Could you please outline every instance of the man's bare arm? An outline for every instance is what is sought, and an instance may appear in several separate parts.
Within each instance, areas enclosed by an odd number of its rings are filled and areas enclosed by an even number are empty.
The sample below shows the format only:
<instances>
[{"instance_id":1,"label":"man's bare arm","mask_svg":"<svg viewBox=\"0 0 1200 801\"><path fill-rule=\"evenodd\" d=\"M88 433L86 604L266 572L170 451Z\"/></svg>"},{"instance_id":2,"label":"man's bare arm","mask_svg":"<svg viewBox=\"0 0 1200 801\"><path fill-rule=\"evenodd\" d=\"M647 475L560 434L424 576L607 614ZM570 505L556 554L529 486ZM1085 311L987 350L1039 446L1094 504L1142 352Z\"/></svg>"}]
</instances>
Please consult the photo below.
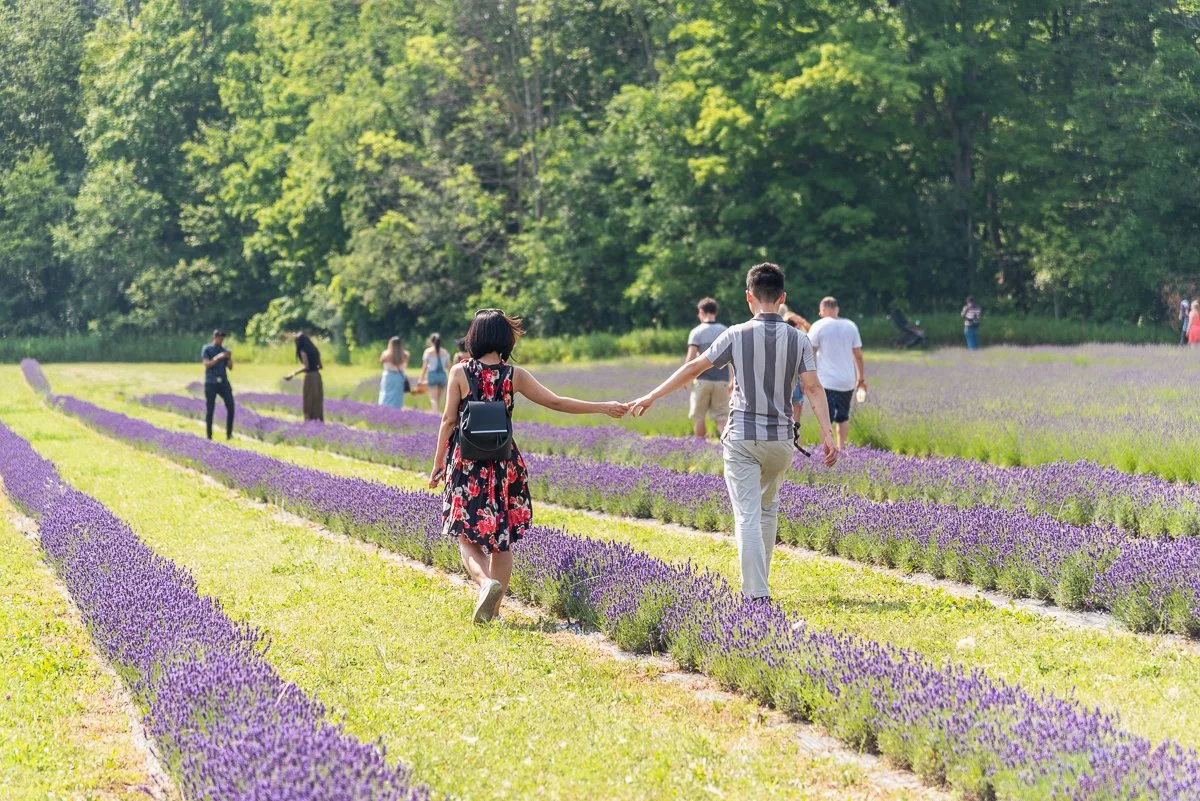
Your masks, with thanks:
<instances>
[{"instance_id":1,"label":"man's bare arm","mask_svg":"<svg viewBox=\"0 0 1200 801\"><path fill-rule=\"evenodd\" d=\"M703 372L713 367L713 363L703 356L698 356L681 366L666 380L651 392L634 402L630 411L636 416L640 416L658 400L673 392L683 388L693 381Z\"/></svg>"}]
</instances>

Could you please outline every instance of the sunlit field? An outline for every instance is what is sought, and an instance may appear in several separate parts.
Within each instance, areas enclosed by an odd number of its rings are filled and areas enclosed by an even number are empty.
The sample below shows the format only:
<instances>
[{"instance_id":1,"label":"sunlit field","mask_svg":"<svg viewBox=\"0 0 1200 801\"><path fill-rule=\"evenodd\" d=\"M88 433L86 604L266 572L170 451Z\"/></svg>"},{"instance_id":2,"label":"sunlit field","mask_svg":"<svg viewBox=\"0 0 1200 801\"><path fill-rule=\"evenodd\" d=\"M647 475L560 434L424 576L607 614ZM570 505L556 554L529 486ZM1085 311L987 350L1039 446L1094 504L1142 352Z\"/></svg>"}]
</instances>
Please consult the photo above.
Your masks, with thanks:
<instances>
[{"instance_id":1,"label":"sunlit field","mask_svg":"<svg viewBox=\"0 0 1200 801\"><path fill-rule=\"evenodd\" d=\"M141 778L128 718L95 675L109 664L125 682L167 776L186 795L263 779L265 767L222 750L218 741L269 726L278 749L302 734L313 770L334 771L377 796L691 798L717 791L746 797L915 798L955 792L973 798L1047 798L1057 786L1084 798L1193 798L1200 762L1194 718L1200 708L1200 490L1172 479L1191 469L1185 432L1197 430L1195 358L1174 348L1096 347L868 355L869 398L855 410L851 447L833 470L798 455L781 491L781 541L772 576L775 602L760 608L735 596L739 567L717 443L690 438L683 392L626 425L518 409L516 432L532 474L538 530L517 553L513 596L526 604L484 631L470 625L457 555L438 530L439 502L425 490L437 420L424 396L395 411L373 404L375 375L359 366L326 369L326 423L305 423L280 365L237 365L237 437L227 444L204 441L195 366L55 364L4 369L0 473L17 522L40 536L42 554L78 608L77 630L93 641L55 657L70 668L81 706L63 707L0 756L8 786L120 794ZM529 368L559 393L631 399L671 372L675 359L642 359ZM77 771L45 774L24 755L50 735L72 744ZM25 703L55 691L51 677L9 664L7 683ZM29 574L30 544L12 529L0 529L12 571ZM767 714L831 735L819 749ZM6 604L19 603L37 583L0 584ZM64 614L35 604L9 627ZM503 749L516 741L538 758L506 764ZM711 682L729 693L717 703L688 682ZM221 724L208 737L190 732L197 715ZM107 721L106 741L90 736L97 721ZM152 609L149 618L124 619L130 608ZM652 659L614 658L609 647Z\"/></svg>"}]
</instances>

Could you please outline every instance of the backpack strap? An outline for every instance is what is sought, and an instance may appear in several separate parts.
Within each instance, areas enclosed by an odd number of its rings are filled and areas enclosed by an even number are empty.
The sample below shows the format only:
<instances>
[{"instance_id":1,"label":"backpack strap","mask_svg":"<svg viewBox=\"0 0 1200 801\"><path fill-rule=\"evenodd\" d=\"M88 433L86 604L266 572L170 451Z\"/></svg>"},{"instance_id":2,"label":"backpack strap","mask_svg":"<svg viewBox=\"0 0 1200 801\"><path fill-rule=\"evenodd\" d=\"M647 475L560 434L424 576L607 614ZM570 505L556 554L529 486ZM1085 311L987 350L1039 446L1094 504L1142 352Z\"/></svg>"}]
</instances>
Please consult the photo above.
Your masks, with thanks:
<instances>
[{"instance_id":1,"label":"backpack strap","mask_svg":"<svg viewBox=\"0 0 1200 801\"><path fill-rule=\"evenodd\" d=\"M478 388L471 369L469 369L469 362L468 365L464 365L464 374L468 383L469 391L468 397L463 400L475 400Z\"/></svg>"},{"instance_id":2,"label":"backpack strap","mask_svg":"<svg viewBox=\"0 0 1200 801\"><path fill-rule=\"evenodd\" d=\"M464 363L464 374L468 383L469 391L469 395L462 400L473 400L477 401L482 400L478 395L479 389L477 382L471 370ZM503 383L504 377L512 377L514 368L510 365L506 363L499 368L499 383ZM496 402L505 402L504 398L500 397Z\"/></svg>"}]
</instances>

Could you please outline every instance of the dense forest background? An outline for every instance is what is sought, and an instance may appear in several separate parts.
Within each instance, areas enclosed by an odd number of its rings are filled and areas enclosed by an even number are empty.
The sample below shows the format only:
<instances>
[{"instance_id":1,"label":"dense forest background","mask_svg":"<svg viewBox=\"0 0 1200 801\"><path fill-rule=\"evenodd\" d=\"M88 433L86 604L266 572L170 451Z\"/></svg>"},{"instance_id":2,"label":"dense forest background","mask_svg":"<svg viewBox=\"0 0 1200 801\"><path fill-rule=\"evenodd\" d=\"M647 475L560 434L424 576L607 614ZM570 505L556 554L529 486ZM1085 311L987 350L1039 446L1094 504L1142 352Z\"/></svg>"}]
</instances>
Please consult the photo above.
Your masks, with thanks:
<instances>
[{"instance_id":1,"label":"dense forest background","mask_svg":"<svg viewBox=\"0 0 1200 801\"><path fill-rule=\"evenodd\" d=\"M740 276L749 264L770 259L785 266L800 307L832 291L855 311L950 309L971 291L991 308L1103 320L1166 319L1165 291L1200 274L1200 11L1181 0L672 0L0 0L0 335L197 331L220 324L261 339L300 323L352 342L455 323L477 306L498 304L523 314L540 334L686 323L700 293L738 303Z\"/></svg>"}]
</instances>

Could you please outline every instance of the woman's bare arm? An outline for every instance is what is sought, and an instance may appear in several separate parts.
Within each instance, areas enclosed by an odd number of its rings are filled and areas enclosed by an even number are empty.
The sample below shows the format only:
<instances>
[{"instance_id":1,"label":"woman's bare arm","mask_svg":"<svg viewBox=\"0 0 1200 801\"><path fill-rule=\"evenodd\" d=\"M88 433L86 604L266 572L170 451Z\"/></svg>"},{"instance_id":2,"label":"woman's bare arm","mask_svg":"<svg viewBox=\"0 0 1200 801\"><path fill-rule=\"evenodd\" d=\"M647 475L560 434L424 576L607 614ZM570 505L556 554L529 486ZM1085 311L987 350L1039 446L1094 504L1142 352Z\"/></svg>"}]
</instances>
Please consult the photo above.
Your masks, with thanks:
<instances>
[{"instance_id":1,"label":"woman's bare arm","mask_svg":"<svg viewBox=\"0 0 1200 801\"><path fill-rule=\"evenodd\" d=\"M284 377L289 380L299 374L307 371L309 363L307 353L302 351L300 354L300 360L303 366Z\"/></svg>"},{"instance_id":2,"label":"woman's bare arm","mask_svg":"<svg viewBox=\"0 0 1200 801\"><path fill-rule=\"evenodd\" d=\"M444 408L439 429L433 464L431 470L429 487L436 488L444 478L445 465L450 435L459 424L459 407L465 392L466 379L461 365L457 365L450 370Z\"/></svg>"},{"instance_id":3,"label":"woman's bare arm","mask_svg":"<svg viewBox=\"0 0 1200 801\"><path fill-rule=\"evenodd\" d=\"M571 414L606 414L615 418L620 418L629 410L627 405L616 401L600 402L586 401L557 395L539 382L533 375L523 368L515 368L513 381L515 390L534 403L555 411Z\"/></svg>"}]
</instances>

